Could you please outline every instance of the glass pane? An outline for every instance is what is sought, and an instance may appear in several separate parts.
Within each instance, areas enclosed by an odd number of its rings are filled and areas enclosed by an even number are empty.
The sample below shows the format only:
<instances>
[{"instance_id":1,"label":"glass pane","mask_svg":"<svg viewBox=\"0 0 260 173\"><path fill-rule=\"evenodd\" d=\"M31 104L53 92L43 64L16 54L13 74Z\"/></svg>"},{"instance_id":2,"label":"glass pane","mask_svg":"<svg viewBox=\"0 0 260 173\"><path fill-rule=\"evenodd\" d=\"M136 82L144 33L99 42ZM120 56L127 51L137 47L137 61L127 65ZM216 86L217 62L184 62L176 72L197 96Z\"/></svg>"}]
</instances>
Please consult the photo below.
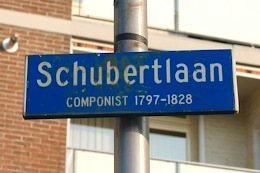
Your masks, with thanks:
<instances>
[{"instance_id":1,"label":"glass pane","mask_svg":"<svg viewBox=\"0 0 260 173\"><path fill-rule=\"evenodd\" d=\"M82 0L72 0L72 15L79 15L80 13L80 1Z\"/></svg>"},{"instance_id":2,"label":"glass pane","mask_svg":"<svg viewBox=\"0 0 260 173\"><path fill-rule=\"evenodd\" d=\"M260 4L260 0L219 0L215 1L201 0L197 1L191 0L179 0L180 24L180 30L188 32L216 37L229 39L239 41L254 43L260 43L260 23L258 22L260 17L260 9L259 11Z\"/></svg>"},{"instance_id":3,"label":"glass pane","mask_svg":"<svg viewBox=\"0 0 260 173\"><path fill-rule=\"evenodd\" d=\"M161 1L155 0L147 0L148 25L150 27L166 29L174 29L174 0L165 0ZM88 17L102 19L114 21L114 11L113 0L73 0L72 5L72 14L75 15L79 15L84 17Z\"/></svg>"},{"instance_id":4,"label":"glass pane","mask_svg":"<svg viewBox=\"0 0 260 173\"><path fill-rule=\"evenodd\" d=\"M183 161L187 159L186 156L186 139L185 134L177 134L169 132L164 131L160 131L154 132L151 130L152 131L150 134L150 142L151 158L157 159L168 160L181 160Z\"/></svg>"},{"instance_id":5,"label":"glass pane","mask_svg":"<svg viewBox=\"0 0 260 173\"><path fill-rule=\"evenodd\" d=\"M89 17L98 18L108 20L113 20L114 8L113 4L113 0L81 0L80 9L80 14L78 15Z\"/></svg>"},{"instance_id":6,"label":"glass pane","mask_svg":"<svg viewBox=\"0 0 260 173\"><path fill-rule=\"evenodd\" d=\"M165 0L161 1L157 0L147 0L147 4L148 22L148 26L151 27L166 29L174 29L174 0Z\"/></svg>"}]
</instances>

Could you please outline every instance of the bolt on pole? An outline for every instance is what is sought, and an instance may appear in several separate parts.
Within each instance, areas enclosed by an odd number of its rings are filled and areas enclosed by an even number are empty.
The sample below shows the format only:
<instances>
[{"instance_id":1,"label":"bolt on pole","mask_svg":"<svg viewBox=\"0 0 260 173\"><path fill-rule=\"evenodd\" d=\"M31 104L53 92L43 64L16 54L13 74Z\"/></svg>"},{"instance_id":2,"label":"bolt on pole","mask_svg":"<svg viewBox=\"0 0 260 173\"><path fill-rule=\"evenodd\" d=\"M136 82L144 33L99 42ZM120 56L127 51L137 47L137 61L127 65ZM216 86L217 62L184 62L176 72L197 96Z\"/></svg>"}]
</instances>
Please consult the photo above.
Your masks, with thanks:
<instances>
[{"instance_id":1,"label":"bolt on pole","mask_svg":"<svg viewBox=\"0 0 260 173\"><path fill-rule=\"evenodd\" d=\"M114 139L115 144L114 151L114 173L150 173L150 161L149 138L149 117L138 117L134 115L132 117L128 116L116 118L115 127L115 132ZM147 36L147 0L114 0L114 46L115 52L140 52L148 50L147 43L148 45Z\"/></svg>"}]
</instances>

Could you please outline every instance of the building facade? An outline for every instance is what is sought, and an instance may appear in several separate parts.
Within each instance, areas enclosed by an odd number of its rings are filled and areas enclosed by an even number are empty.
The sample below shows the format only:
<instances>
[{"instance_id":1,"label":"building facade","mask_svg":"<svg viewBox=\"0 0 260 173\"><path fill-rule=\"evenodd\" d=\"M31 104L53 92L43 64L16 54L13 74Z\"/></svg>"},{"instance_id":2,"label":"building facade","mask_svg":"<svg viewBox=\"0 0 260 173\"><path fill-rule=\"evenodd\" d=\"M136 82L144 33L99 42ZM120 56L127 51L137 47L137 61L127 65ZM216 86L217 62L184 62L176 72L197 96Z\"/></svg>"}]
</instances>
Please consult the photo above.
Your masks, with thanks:
<instances>
[{"instance_id":1,"label":"building facade","mask_svg":"<svg viewBox=\"0 0 260 173\"><path fill-rule=\"evenodd\" d=\"M64 172L68 173L95 172L113 172L114 129L114 118L68 119L42 120L23 120L24 66L25 56L33 54L59 54L95 52L113 52L113 1L104 1L64 0L46 1L36 0L32 1L22 0L18 2L14 0L6 1L0 0L0 42L14 33L19 34L19 50L12 54L1 49L0 54L0 139L0 171L5 173L14 172L39 173ZM259 105L260 99L260 46L239 41L182 32L177 23L178 16L174 16L175 0L169 0L163 5L156 1L148 0L148 21L149 29L148 33L149 49L154 51L171 50L232 49L233 55L236 60L236 66L240 107L240 111L238 115L174 116L165 117L159 116L150 117L150 138L151 172L187 173L192 172L215 171L220 173L228 170L236 172L260 172L260 109ZM157 14L153 13L153 7L157 6L166 9Z\"/></svg>"}]
</instances>

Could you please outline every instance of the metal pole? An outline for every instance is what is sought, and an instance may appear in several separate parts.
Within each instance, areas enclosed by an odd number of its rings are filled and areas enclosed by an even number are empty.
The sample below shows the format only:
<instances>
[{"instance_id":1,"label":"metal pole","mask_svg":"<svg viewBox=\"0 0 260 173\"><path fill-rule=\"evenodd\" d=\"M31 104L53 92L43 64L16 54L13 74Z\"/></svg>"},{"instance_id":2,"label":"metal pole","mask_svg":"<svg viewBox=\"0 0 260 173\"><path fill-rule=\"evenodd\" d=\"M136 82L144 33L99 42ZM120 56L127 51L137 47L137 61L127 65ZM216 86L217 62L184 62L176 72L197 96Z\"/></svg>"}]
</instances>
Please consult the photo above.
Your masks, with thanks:
<instances>
[{"instance_id":1,"label":"metal pole","mask_svg":"<svg viewBox=\"0 0 260 173\"><path fill-rule=\"evenodd\" d=\"M114 173L150 173L149 134L149 117L123 117L121 118L116 118L115 128L115 132L114 139L115 137L114 158ZM114 43L114 47L116 52L134 52L147 51L147 0L114 0L114 34L115 38Z\"/></svg>"}]
</instances>

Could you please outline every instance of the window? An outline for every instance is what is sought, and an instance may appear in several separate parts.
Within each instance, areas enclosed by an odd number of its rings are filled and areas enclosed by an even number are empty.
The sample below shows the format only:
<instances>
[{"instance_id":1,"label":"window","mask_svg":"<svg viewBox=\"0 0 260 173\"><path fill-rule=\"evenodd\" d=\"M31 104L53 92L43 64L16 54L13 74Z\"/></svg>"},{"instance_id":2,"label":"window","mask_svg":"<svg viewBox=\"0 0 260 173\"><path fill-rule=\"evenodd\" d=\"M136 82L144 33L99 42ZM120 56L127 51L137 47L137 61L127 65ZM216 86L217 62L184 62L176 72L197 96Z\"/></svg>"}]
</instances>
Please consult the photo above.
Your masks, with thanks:
<instances>
[{"instance_id":1,"label":"window","mask_svg":"<svg viewBox=\"0 0 260 173\"><path fill-rule=\"evenodd\" d=\"M69 137L68 141L67 154L66 173L82 173L86 171L90 173L103 172L113 173L114 157L113 158L114 147L114 118L92 118L88 119L71 119L69 127ZM172 161L183 161L187 160L187 143L186 134L184 133L169 131L162 130L152 129L150 133L150 139L151 173L162 171L166 173L171 173L176 164ZM98 165L102 165L101 167Z\"/></svg>"},{"instance_id":2,"label":"window","mask_svg":"<svg viewBox=\"0 0 260 173\"><path fill-rule=\"evenodd\" d=\"M72 15L80 16L85 17L96 18L106 20L113 20L113 0L73 0L72 3Z\"/></svg>"},{"instance_id":3,"label":"window","mask_svg":"<svg viewBox=\"0 0 260 173\"><path fill-rule=\"evenodd\" d=\"M250 0L246 1L242 0L231 0L227 1L225 0L213 1L203 0L199 1L189 0L147 0L148 24L149 27L167 30L175 30L175 13L178 14L178 30L184 33L190 33L203 35L213 37L222 38L244 42L258 44L259 40L260 26L257 22L260 16L259 5L260 4L258 0ZM92 18L103 20L113 21L113 15L114 9L113 4L113 0L72 0L72 15L77 16ZM175 6L177 7L175 11Z\"/></svg>"},{"instance_id":4,"label":"window","mask_svg":"<svg viewBox=\"0 0 260 173\"><path fill-rule=\"evenodd\" d=\"M114 153L114 118L89 118L87 119L71 119L70 130L70 137L68 147L70 148L82 150L99 152L110 153ZM186 137L185 133L180 133L168 131L158 130L151 129L150 134L150 143L151 157L152 159L167 160L187 160L186 153Z\"/></svg>"},{"instance_id":5,"label":"window","mask_svg":"<svg viewBox=\"0 0 260 173\"><path fill-rule=\"evenodd\" d=\"M181 160L183 161L187 160L186 138L186 134L184 133L179 133L170 131L166 131L150 129L150 147L151 153L150 151L151 158L155 159L164 160Z\"/></svg>"},{"instance_id":6,"label":"window","mask_svg":"<svg viewBox=\"0 0 260 173\"><path fill-rule=\"evenodd\" d=\"M222 38L240 41L252 43L259 43L259 31L260 25L255 21L258 21L260 16L259 5L259 0L228 0L230 1L222 0L214 1L202 0L198 1L190 0L179 0L179 9L180 30L187 32Z\"/></svg>"},{"instance_id":7,"label":"window","mask_svg":"<svg viewBox=\"0 0 260 173\"><path fill-rule=\"evenodd\" d=\"M72 15L98 19L105 20L113 21L114 19L114 11L113 0L73 0L72 3ZM147 0L148 25L150 27L166 29L174 29L174 0L164 0L163 3L161 1L155 0Z\"/></svg>"},{"instance_id":8,"label":"window","mask_svg":"<svg viewBox=\"0 0 260 173\"><path fill-rule=\"evenodd\" d=\"M174 0L162 0L164 1L156 0L147 0L147 4L148 22L148 26L150 27L157 28L174 30Z\"/></svg>"}]
</instances>

